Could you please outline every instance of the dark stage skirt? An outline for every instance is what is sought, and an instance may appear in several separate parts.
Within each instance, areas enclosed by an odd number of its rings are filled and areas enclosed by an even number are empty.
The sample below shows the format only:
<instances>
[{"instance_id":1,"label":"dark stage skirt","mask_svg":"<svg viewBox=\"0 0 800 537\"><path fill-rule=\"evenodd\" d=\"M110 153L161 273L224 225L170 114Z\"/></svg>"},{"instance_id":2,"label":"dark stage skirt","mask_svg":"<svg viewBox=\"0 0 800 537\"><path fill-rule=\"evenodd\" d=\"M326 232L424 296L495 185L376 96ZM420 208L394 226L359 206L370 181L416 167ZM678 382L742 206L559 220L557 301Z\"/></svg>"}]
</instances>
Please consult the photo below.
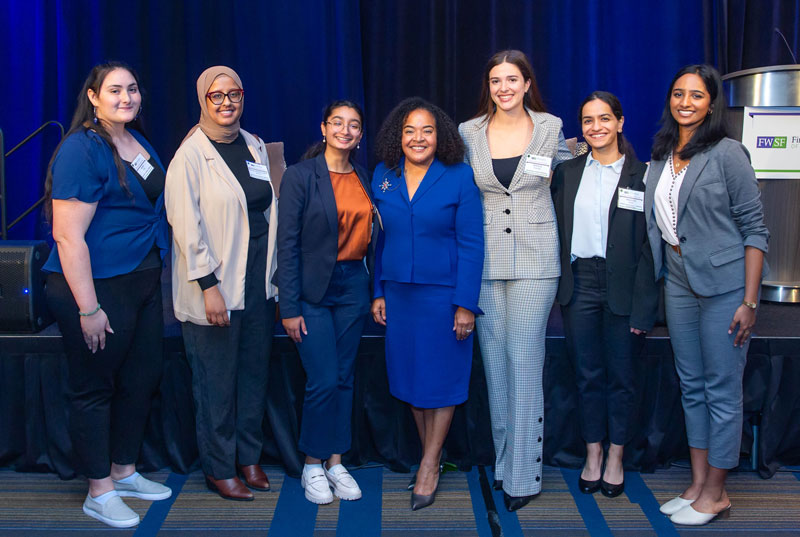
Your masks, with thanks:
<instances>
[{"instance_id":1,"label":"dark stage skirt","mask_svg":"<svg viewBox=\"0 0 800 537\"><path fill-rule=\"evenodd\" d=\"M467 400L472 358L473 336L458 342L453 328L456 306L452 303L454 288L446 286L402 283L384 281L387 323L385 343L387 369L390 391L397 398L419 408L438 408L460 404Z\"/></svg>"}]
</instances>

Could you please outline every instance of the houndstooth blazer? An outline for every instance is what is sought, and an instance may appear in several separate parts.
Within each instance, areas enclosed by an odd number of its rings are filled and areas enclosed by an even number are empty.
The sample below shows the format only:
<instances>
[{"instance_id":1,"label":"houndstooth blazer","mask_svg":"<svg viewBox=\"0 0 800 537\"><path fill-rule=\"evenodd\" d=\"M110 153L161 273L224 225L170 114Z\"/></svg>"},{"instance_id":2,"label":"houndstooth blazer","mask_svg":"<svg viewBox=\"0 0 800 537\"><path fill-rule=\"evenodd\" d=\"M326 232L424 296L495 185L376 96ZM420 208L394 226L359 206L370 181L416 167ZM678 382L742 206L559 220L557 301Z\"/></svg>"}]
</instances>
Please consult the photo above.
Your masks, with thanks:
<instances>
[{"instance_id":1,"label":"houndstooth blazer","mask_svg":"<svg viewBox=\"0 0 800 537\"><path fill-rule=\"evenodd\" d=\"M473 119L461 124L458 129L467 147L466 160L473 169L476 183L481 192L484 211L485 253L483 279L497 280L553 278L560 276L559 246L554 210L549 187L550 177L524 174L526 155L537 155L553 158L553 164L572 157L565 144L558 144L563 138L562 121L553 115L528 110L534 125L532 137L522 157L508 189L501 184L494 174L486 133L488 123L485 116Z\"/></svg>"}]
</instances>

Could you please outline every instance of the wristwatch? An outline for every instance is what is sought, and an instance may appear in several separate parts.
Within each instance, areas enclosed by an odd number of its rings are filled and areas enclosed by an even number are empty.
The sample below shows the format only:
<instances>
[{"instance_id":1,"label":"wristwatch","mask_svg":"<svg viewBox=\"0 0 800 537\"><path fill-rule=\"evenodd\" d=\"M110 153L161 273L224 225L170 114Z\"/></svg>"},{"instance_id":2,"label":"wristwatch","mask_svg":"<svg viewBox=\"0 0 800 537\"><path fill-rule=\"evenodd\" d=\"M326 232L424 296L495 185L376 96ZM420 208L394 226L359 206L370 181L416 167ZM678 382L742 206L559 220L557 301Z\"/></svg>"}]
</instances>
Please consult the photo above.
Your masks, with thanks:
<instances>
[{"instance_id":1,"label":"wristwatch","mask_svg":"<svg viewBox=\"0 0 800 537\"><path fill-rule=\"evenodd\" d=\"M753 310L756 310L757 308L757 303L755 302L749 302L743 299L742 304Z\"/></svg>"}]
</instances>

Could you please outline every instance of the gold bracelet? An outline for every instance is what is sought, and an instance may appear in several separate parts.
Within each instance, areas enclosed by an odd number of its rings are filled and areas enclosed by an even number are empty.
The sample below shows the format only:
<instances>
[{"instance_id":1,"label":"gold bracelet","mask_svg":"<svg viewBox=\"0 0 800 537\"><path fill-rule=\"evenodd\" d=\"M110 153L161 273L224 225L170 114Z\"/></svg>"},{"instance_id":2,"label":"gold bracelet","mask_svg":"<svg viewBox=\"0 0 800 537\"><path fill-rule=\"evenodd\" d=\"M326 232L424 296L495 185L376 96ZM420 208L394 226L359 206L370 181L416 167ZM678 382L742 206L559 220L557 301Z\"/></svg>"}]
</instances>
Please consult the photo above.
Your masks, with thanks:
<instances>
[{"instance_id":1,"label":"gold bracelet","mask_svg":"<svg viewBox=\"0 0 800 537\"><path fill-rule=\"evenodd\" d=\"M757 303L755 302L749 302L743 299L742 304L749 308L753 310L756 310L757 308Z\"/></svg>"}]
</instances>

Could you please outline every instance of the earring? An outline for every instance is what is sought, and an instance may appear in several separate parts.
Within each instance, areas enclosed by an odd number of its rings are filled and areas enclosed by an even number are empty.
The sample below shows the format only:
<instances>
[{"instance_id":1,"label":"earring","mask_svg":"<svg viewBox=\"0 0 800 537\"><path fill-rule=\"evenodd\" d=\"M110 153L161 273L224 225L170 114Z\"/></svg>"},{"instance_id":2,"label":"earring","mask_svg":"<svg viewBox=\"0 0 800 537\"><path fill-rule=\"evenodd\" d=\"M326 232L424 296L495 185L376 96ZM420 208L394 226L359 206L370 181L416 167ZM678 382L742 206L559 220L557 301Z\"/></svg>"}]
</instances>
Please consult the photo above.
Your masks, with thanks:
<instances>
[{"instance_id":1,"label":"earring","mask_svg":"<svg viewBox=\"0 0 800 537\"><path fill-rule=\"evenodd\" d=\"M360 149L360 141L357 145L357 148L355 149Z\"/></svg>"},{"instance_id":2,"label":"earring","mask_svg":"<svg viewBox=\"0 0 800 537\"><path fill-rule=\"evenodd\" d=\"M326 138L327 137L323 136L322 141L324 143L326 143Z\"/></svg>"},{"instance_id":3,"label":"earring","mask_svg":"<svg viewBox=\"0 0 800 537\"><path fill-rule=\"evenodd\" d=\"M94 117L93 120L94 124L97 124L98 122L97 114L96 113L97 108L95 107L94 106L93 113Z\"/></svg>"},{"instance_id":4,"label":"earring","mask_svg":"<svg viewBox=\"0 0 800 537\"><path fill-rule=\"evenodd\" d=\"M140 105L140 107L138 111L136 117L135 115L134 121L139 119L139 118L141 114L143 109L143 105Z\"/></svg>"}]
</instances>

